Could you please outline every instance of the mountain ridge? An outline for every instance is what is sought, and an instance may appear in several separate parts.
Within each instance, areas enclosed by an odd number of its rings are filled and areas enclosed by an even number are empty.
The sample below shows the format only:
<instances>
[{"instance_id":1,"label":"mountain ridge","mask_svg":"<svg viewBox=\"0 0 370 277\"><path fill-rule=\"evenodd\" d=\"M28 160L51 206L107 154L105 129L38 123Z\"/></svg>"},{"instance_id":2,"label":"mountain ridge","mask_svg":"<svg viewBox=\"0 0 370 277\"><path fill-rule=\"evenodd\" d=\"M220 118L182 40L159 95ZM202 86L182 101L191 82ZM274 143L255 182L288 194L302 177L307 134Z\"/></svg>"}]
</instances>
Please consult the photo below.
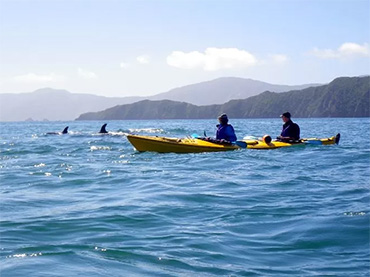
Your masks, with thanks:
<instances>
[{"instance_id":1,"label":"mountain ridge","mask_svg":"<svg viewBox=\"0 0 370 277\"><path fill-rule=\"evenodd\" d=\"M182 101L196 105L222 104L233 99L244 99L256 95L265 91L283 92L297 89L301 89L313 86L318 86L319 84L288 85L272 84L265 82L248 78L232 77L221 77L216 79L188 85L172 89L166 92L160 93L147 98L153 100L163 100L165 99L177 101ZM206 91L209 93L204 93Z\"/></svg>"},{"instance_id":2,"label":"mountain ridge","mask_svg":"<svg viewBox=\"0 0 370 277\"><path fill-rule=\"evenodd\" d=\"M46 120L73 120L83 113L101 111L117 105L130 104L144 99L148 99L152 100L170 98L167 100L173 100L185 102L196 105L215 105L221 99L223 104L232 99L244 99L258 94L271 88L270 91L279 91L279 88L285 88L291 91L295 88L314 87L318 84L310 84L295 86L279 85L275 85L264 82L251 79L235 77L222 77L212 80L188 85L170 90L166 92L146 97L108 97L91 94L72 93L64 89L41 88L31 93L19 93L15 94L5 93L0 93L0 121L23 121L27 119L32 119L37 121ZM189 99L193 101L185 101ZM208 103L204 104L206 100Z\"/></svg>"},{"instance_id":3,"label":"mountain ridge","mask_svg":"<svg viewBox=\"0 0 370 277\"><path fill-rule=\"evenodd\" d=\"M132 104L118 105L112 108L98 112L81 114L76 120L113 120L136 119L197 119L214 118L222 112L226 112L230 117L237 118L264 118L277 117L283 112L288 110L296 117L369 117L370 97L370 76L365 77L343 77L337 78L328 84L316 87L311 87L301 90L297 90L281 93L266 91L258 95L243 99L229 101L225 104L219 105L197 106L190 103L166 100L143 100Z\"/></svg>"},{"instance_id":4,"label":"mountain ridge","mask_svg":"<svg viewBox=\"0 0 370 277\"><path fill-rule=\"evenodd\" d=\"M41 121L42 120L73 120L81 114L92 110L95 111L108 108L118 104L131 103L141 98L122 98L112 98L90 94L77 94L61 89L56 89L42 88L31 93L7 94L0 94L0 121L22 121L29 119Z\"/></svg>"},{"instance_id":5,"label":"mountain ridge","mask_svg":"<svg viewBox=\"0 0 370 277\"><path fill-rule=\"evenodd\" d=\"M176 88L163 93L145 97L127 96L129 97L108 97L91 94L72 93L64 89L60 89L42 88L30 93L19 93L15 94L5 93L0 94L0 121L22 121L28 119L39 120L73 120L83 113L100 111L118 105L133 103L144 99L159 100L170 99L168 100L185 101L192 104L203 105L207 105L227 102L232 99L239 98L243 98L260 93L268 88L279 90L283 85L275 85L260 81L249 79L234 77L224 77L216 79Z\"/></svg>"}]
</instances>

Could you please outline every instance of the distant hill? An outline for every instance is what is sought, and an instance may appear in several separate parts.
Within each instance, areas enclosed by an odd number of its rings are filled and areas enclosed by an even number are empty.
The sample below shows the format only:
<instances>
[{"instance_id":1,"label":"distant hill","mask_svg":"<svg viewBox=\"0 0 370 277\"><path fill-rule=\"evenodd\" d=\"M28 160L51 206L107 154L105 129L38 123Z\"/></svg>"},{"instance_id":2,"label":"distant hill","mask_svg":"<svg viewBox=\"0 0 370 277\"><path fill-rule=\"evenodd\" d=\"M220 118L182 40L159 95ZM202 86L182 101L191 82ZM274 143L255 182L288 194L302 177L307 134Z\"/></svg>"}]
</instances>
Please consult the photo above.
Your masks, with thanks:
<instances>
[{"instance_id":1,"label":"distant hill","mask_svg":"<svg viewBox=\"0 0 370 277\"><path fill-rule=\"evenodd\" d=\"M296 117L370 117L370 76L364 77L344 77L338 78L326 85L291 91L283 93L276 93L267 91L256 96L241 100L233 100L221 105L198 106L183 102L169 101L170 100L154 101L144 100L133 104L119 105L103 111L83 114L76 120L109 120L132 119L191 119L214 118L222 112L226 112L231 118L262 118L277 117L284 111L290 111Z\"/></svg>"},{"instance_id":2,"label":"distant hill","mask_svg":"<svg viewBox=\"0 0 370 277\"><path fill-rule=\"evenodd\" d=\"M105 97L87 94L73 94L65 90L59 90L48 88L43 88L30 93L8 94L0 94L0 121L23 121L28 119L37 120L73 120L82 113L90 111L97 111L111 107L118 104L132 103L141 99L140 97L112 98Z\"/></svg>"},{"instance_id":3,"label":"distant hill","mask_svg":"<svg viewBox=\"0 0 370 277\"><path fill-rule=\"evenodd\" d=\"M245 118L256 117L254 118L265 117L276 117L284 110L290 111L295 117L300 117L304 118L309 117L370 117L370 76L364 77L345 77L337 78L327 85L317 87L313 87L301 90L288 92L279 94L270 92L265 92L257 96L240 101L231 101L225 104L222 108L229 111L230 116Z\"/></svg>"},{"instance_id":4,"label":"distant hill","mask_svg":"<svg viewBox=\"0 0 370 277\"><path fill-rule=\"evenodd\" d=\"M267 90L277 92L299 89L307 87L312 85L292 86L274 85L250 79L236 78L228 77L186 86L178 88L152 96L144 97L105 97L88 94L79 94L71 93L65 90L60 90L48 88L40 89L30 93L8 94L4 93L0 94L0 121L22 121L27 119L38 120L73 120L81 114L87 112L94 112L106 109L116 105L129 104L143 99L156 100L162 100L166 99L200 105L222 104L233 99L237 99L246 98L260 93Z\"/></svg>"},{"instance_id":5,"label":"distant hill","mask_svg":"<svg viewBox=\"0 0 370 277\"><path fill-rule=\"evenodd\" d=\"M94 112L82 114L77 120L110 120L133 119L178 119L201 118L208 118L204 116L205 110L211 106L200 107L195 105L183 102L179 102L170 100L161 100L155 101L147 100L143 100L132 104L120 105L98 112Z\"/></svg>"},{"instance_id":6,"label":"distant hill","mask_svg":"<svg viewBox=\"0 0 370 277\"><path fill-rule=\"evenodd\" d=\"M260 94L265 91L280 92L284 92L292 90L298 90L313 86L318 86L318 84L309 84L293 86L271 84L255 80L242 78L230 77L223 77L210 81L193 84L173 89L167 92L161 93L151 97L148 97L149 100L170 100L190 103L196 105L202 105L223 104L234 99L243 99Z\"/></svg>"}]
</instances>

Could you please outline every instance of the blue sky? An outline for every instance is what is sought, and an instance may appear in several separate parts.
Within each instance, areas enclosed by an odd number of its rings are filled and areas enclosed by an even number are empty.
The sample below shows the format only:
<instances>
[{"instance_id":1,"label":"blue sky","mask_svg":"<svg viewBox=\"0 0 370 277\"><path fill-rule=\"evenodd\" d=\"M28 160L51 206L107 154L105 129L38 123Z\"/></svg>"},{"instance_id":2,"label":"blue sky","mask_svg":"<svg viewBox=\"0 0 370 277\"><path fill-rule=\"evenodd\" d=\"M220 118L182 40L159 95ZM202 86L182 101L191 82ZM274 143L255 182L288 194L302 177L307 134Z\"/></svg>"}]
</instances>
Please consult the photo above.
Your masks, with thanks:
<instances>
[{"instance_id":1,"label":"blue sky","mask_svg":"<svg viewBox=\"0 0 370 277\"><path fill-rule=\"evenodd\" d=\"M114 96L151 95L184 85L230 76L249 78L280 84L326 83L339 76L370 75L370 0L298 0L284 1L276 0L210 1L168 0L156 1L98 0L94 1L80 0L0 0L0 93L29 92L39 88L48 87L66 89L72 92Z\"/></svg>"}]
</instances>

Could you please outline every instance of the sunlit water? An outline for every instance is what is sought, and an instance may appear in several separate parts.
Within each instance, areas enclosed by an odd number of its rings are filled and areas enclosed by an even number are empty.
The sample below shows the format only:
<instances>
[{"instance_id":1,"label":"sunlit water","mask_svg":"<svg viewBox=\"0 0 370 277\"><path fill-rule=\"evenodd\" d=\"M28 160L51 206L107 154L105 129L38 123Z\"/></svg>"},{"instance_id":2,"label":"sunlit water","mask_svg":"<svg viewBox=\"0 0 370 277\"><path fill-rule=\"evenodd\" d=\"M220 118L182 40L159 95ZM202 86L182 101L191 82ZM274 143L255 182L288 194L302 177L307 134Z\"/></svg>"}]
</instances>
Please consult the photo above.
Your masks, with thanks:
<instances>
[{"instance_id":1,"label":"sunlit water","mask_svg":"<svg viewBox=\"0 0 370 277\"><path fill-rule=\"evenodd\" d=\"M2 123L0 140L1 200L0 249L1 276L248 276L368 276L370 261L369 247L370 153L370 119L298 119L302 137L328 137L340 132L343 137L339 145L298 147L272 150L241 150L229 152L190 154L137 153L123 135L129 132L162 136L183 137L194 133L214 135L216 120L108 121L109 136L96 134L104 122L42 122ZM259 119L255 120L231 120L239 138L246 136L278 135L282 124L280 119ZM46 135L47 132L62 131L67 124L71 128L68 135Z\"/></svg>"}]
</instances>

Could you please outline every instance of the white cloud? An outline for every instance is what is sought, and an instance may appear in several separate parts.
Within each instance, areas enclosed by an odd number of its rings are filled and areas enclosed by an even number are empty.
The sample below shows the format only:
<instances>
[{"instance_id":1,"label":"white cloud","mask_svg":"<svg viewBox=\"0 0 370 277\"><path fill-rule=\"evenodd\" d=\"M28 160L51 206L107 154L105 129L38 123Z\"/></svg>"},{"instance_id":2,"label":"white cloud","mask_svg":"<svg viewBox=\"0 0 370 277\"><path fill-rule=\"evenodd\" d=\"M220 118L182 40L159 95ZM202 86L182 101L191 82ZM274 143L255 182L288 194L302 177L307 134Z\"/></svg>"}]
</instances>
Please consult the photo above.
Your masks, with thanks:
<instances>
[{"instance_id":1,"label":"white cloud","mask_svg":"<svg viewBox=\"0 0 370 277\"><path fill-rule=\"evenodd\" d=\"M244 50L240 50L236 48L207 48L204 53L198 51L194 51L186 53L181 51L173 51L167 58L167 64L174 67L186 69L190 69L201 68L206 71L214 71L222 69L244 68L248 67L253 66L257 63L257 59L253 55L248 52Z\"/></svg>"},{"instance_id":2,"label":"white cloud","mask_svg":"<svg viewBox=\"0 0 370 277\"><path fill-rule=\"evenodd\" d=\"M131 65L129 63L121 62L120 65L121 68L126 69Z\"/></svg>"},{"instance_id":3,"label":"white cloud","mask_svg":"<svg viewBox=\"0 0 370 277\"><path fill-rule=\"evenodd\" d=\"M369 56L369 48L368 44L361 45L354 43L345 43L341 45L338 50L341 54L346 55L356 55Z\"/></svg>"},{"instance_id":4,"label":"white cloud","mask_svg":"<svg viewBox=\"0 0 370 277\"><path fill-rule=\"evenodd\" d=\"M141 64L148 64L150 61L150 57L147 55L142 55L137 57L137 61Z\"/></svg>"},{"instance_id":5,"label":"white cloud","mask_svg":"<svg viewBox=\"0 0 370 277\"><path fill-rule=\"evenodd\" d=\"M312 51L311 53L315 56L319 58L327 59L334 58L338 58L338 55L334 50L330 49L319 49L315 47Z\"/></svg>"},{"instance_id":6,"label":"white cloud","mask_svg":"<svg viewBox=\"0 0 370 277\"><path fill-rule=\"evenodd\" d=\"M363 56L366 57L370 56L370 51L369 46L366 42L362 45L354 43L351 43L347 42L349 43L344 43L339 47L335 50L331 49L322 49L314 48L311 52L314 56L325 59L337 59L355 57L359 57Z\"/></svg>"},{"instance_id":7,"label":"white cloud","mask_svg":"<svg viewBox=\"0 0 370 277\"><path fill-rule=\"evenodd\" d=\"M21 75L17 76L12 79L18 82L38 83L52 82L55 82L64 80L64 76L54 74L54 73L47 74L43 75L32 73L27 73L29 74Z\"/></svg>"},{"instance_id":8,"label":"white cloud","mask_svg":"<svg viewBox=\"0 0 370 277\"><path fill-rule=\"evenodd\" d=\"M288 57L286 55L280 54L273 54L269 55L270 58L273 63L278 64L284 64L288 61Z\"/></svg>"},{"instance_id":9,"label":"white cloud","mask_svg":"<svg viewBox=\"0 0 370 277\"><path fill-rule=\"evenodd\" d=\"M185 53L181 51L173 51L167 58L167 64L171 66L186 69L191 69L195 68L202 67L205 65L205 55L197 51L189 52L190 53Z\"/></svg>"},{"instance_id":10,"label":"white cloud","mask_svg":"<svg viewBox=\"0 0 370 277\"><path fill-rule=\"evenodd\" d=\"M78 75L83 78L88 79L93 79L97 78L97 75L93 72L84 70L80 68L78 68Z\"/></svg>"}]
</instances>

